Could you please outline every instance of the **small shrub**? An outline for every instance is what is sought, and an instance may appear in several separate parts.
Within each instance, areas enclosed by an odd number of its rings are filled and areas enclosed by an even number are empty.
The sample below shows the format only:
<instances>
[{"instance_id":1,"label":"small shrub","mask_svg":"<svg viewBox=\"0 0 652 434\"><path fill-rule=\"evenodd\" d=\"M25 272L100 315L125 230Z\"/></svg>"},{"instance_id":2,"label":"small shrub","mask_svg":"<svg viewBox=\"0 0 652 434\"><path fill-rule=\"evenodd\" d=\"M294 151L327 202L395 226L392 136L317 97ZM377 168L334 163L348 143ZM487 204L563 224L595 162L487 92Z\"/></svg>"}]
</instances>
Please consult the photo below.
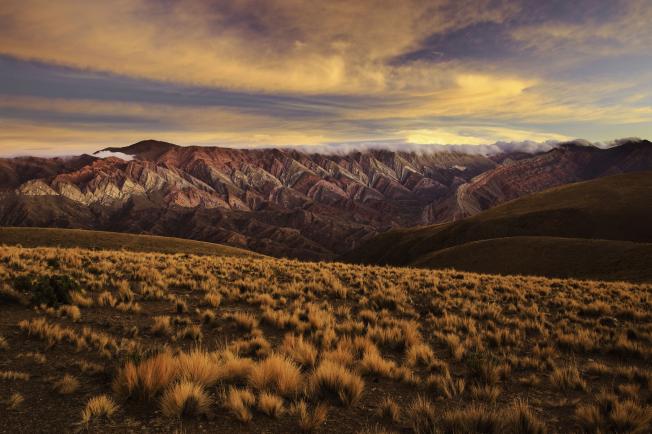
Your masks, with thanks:
<instances>
[{"instance_id":1,"label":"small shrub","mask_svg":"<svg viewBox=\"0 0 652 434\"><path fill-rule=\"evenodd\" d=\"M20 276L14 279L14 287L19 290L30 295L32 304L39 306L42 305L55 306L61 304L72 304L71 291L78 291L80 287L78 282L69 276L65 275L37 276L32 274Z\"/></svg>"}]
</instances>

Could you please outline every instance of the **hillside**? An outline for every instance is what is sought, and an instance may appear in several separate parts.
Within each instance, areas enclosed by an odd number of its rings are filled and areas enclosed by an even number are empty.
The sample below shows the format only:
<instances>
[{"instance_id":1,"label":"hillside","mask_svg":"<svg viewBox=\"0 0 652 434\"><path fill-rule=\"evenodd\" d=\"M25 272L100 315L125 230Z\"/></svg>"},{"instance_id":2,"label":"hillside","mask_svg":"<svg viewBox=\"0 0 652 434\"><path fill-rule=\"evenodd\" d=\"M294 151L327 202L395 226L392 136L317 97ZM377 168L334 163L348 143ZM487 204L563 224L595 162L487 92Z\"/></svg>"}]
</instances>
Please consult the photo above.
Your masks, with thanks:
<instances>
[{"instance_id":1,"label":"hillside","mask_svg":"<svg viewBox=\"0 0 652 434\"><path fill-rule=\"evenodd\" d=\"M506 201L560 185L629 171L652 170L652 142L631 140L609 149L568 143L546 152L533 153L513 152L488 156L438 150L428 153L373 149L337 154L322 154L292 149L236 149L216 147L185 147L154 140L145 140L129 146L106 148L102 154L64 158L30 158L0 159L0 225L89 229L133 233L146 233L226 244L279 257L307 259L333 259L389 229L447 222L472 215Z\"/></svg>"},{"instance_id":2,"label":"hillside","mask_svg":"<svg viewBox=\"0 0 652 434\"><path fill-rule=\"evenodd\" d=\"M541 237L509 237L469 242L456 246L443 249L421 256L410 264L417 267L441 268L452 268L465 271L507 275L523 275L600 280L619 280L637 282L652 282L652 244L605 240L591 240L575 238Z\"/></svg>"},{"instance_id":3,"label":"hillside","mask_svg":"<svg viewBox=\"0 0 652 434\"><path fill-rule=\"evenodd\" d=\"M30 249L0 246L0 432L189 432L416 433L497 433L650 432L652 417L651 285L472 274L453 271L357 266L338 263L312 263L264 258L199 256L70 249Z\"/></svg>"},{"instance_id":4,"label":"hillside","mask_svg":"<svg viewBox=\"0 0 652 434\"><path fill-rule=\"evenodd\" d=\"M555 188L512 201L476 215L453 223L392 231L381 235L343 257L350 262L403 265L429 265L428 258L436 258L435 252L477 241L501 238L500 245L507 249L510 237L555 237L539 241L551 250L556 238L595 239L652 243L652 227L648 223L652 218L652 209L649 205L649 199L652 195L652 172L642 172L617 175ZM439 256L443 262L432 262L433 267L441 264L467 266L475 261L486 261L478 271L492 271L491 264L496 264L495 272L520 272L509 265L499 265L497 257L503 253L496 251L487 256L476 256L466 259L450 250L445 256ZM518 261L525 269L543 272L548 275L557 275L555 270L567 259L573 261L572 257L562 258L547 271L541 267L546 263L536 249L531 249L532 256L520 257ZM601 243L601 253L613 246L612 258L628 250L621 244ZM514 240L514 245L507 250L518 256L522 240ZM597 251L589 250L581 254L597 261ZM577 269L573 276L590 277L589 269L585 271ZM476 243L465 247L463 251L471 254ZM503 258L507 260L511 257L506 254ZM645 250L650 246L640 246Z\"/></svg>"},{"instance_id":5,"label":"hillside","mask_svg":"<svg viewBox=\"0 0 652 434\"><path fill-rule=\"evenodd\" d=\"M168 237L73 229L39 228L0 227L0 244L9 245L20 245L24 247L50 247L77 248L99 250L125 250L143 252L178 253L202 255L227 256L263 256L256 253L228 246L198 241Z\"/></svg>"}]
</instances>

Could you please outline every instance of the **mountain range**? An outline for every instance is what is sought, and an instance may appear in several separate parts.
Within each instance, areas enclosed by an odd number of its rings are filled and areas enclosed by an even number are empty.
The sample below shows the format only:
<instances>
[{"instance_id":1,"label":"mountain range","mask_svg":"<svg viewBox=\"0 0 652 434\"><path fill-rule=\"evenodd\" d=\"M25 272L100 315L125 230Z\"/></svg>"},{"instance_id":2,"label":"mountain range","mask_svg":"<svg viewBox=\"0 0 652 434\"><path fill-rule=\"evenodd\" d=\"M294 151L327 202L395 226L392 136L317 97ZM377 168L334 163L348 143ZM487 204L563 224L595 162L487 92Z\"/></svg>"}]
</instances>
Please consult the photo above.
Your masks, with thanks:
<instances>
[{"instance_id":1,"label":"mountain range","mask_svg":"<svg viewBox=\"0 0 652 434\"><path fill-rule=\"evenodd\" d=\"M381 233L393 229L456 221L508 201L557 186L621 173L652 170L652 142L631 140L607 149L576 143L563 144L549 151L532 154L513 152L491 155L480 155L457 152L418 153L387 150L370 150L331 155L288 149L237 149L214 147L186 147L147 139L127 147L103 149L95 155L50 158L24 157L0 159L0 225L90 229L172 236L227 244L271 255L307 259L333 259L360 246Z\"/></svg>"}]
</instances>

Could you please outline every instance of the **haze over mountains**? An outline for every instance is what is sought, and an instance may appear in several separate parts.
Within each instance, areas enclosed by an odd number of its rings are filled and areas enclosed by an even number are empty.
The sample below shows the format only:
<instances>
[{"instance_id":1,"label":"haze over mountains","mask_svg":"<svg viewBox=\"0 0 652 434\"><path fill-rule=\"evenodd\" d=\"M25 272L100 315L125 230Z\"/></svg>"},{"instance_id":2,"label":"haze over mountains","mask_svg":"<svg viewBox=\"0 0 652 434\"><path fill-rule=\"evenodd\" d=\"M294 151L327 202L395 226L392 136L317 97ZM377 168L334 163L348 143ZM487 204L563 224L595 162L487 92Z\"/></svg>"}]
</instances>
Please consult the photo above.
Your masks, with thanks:
<instances>
[{"instance_id":1,"label":"haze over mountains","mask_svg":"<svg viewBox=\"0 0 652 434\"><path fill-rule=\"evenodd\" d=\"M507 152L489 156L456 152L416 153L381 149L350 152L342 155L317 154L287 149L235 149L211 147L182 147L160 141L148 140L123 148L106 148L99 156L119 155L123 158L84 155L67 158L20 157L0 160L0 225L82 228L174 236L223 243L273 255L312 259L333 259L388 229L446 222L473 215L507 201L560 185L627 172L652 170L652 142L631 140L607 149L571 143L539 153Z\"/></svg>"}]
</instances>

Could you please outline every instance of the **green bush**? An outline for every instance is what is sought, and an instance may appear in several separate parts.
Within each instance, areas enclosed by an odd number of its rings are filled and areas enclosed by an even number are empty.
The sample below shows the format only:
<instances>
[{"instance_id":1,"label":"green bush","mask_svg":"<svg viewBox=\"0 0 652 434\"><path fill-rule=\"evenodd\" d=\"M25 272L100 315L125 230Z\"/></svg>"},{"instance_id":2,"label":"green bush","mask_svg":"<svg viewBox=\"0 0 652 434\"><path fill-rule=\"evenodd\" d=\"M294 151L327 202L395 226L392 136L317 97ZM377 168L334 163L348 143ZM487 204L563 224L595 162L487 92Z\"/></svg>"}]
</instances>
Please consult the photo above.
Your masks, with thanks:
<instances>
[{"instance_id":1,"label":"green bush","mask_svg":"<svg viewBox=\"0 0 652 434\"><path fill-rule=\"evenodd\" d=\"M74 279L66 275L62 275L40 276L31 274L19 276L14 279L14 287L18 290L28 294L31 298L31 303L37 305L45 304L49 306L54 306L60 304L71 304L70 292L80 288L79 283Z\"/></svg>"}]
</instances>

